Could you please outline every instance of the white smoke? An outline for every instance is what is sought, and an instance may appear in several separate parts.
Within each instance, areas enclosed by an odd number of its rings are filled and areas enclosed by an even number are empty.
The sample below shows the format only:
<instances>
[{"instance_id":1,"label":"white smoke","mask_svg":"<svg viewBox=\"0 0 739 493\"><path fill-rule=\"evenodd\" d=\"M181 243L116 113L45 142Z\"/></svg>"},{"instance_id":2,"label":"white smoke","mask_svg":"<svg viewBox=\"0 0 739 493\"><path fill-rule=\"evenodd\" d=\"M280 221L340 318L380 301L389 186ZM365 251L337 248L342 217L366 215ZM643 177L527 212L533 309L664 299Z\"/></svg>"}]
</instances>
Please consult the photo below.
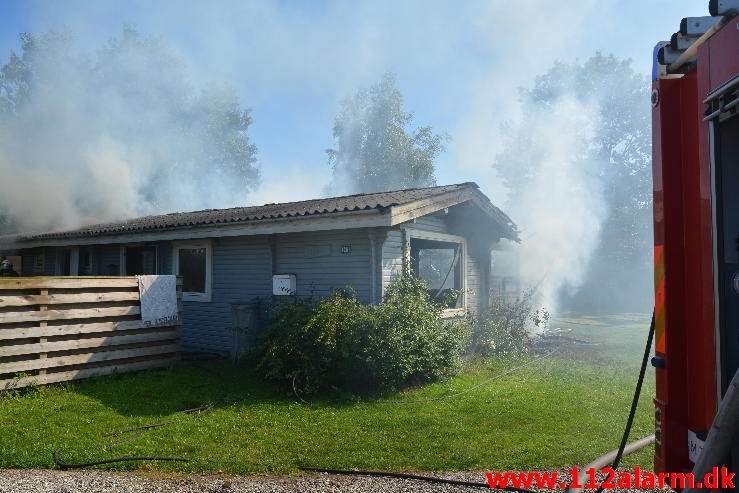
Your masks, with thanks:
<instances>
[{"instance_id":1,"label":"white smoke","mask_svg":"<svg viewBox=\"0 0 739 493\"><path fill-rule=\"evenodd\" d=\"M406 106L417 122L451 134L447 152L438 158L437 181L441 184L476 181L495 204L503 207L521 227L525 260L521 262L527 282L538 284L550 304L558 288L576 287L596 242L604 212L602 184L590 170L579 169L570 158L587 139L589 110L565 111L573 101L564 99L531 130L535 143L544 149L537 180L506 206L507 191L490 165L501 148L500 124L518 119L517 87L526 87L557 60L586 59L597 50L635 58L636 70L647 72L653 43L676 29L676 22L684 15L705 15L705 9L687 0L547 2L542 1L398 2L394 1L295 3L259 1L188 2L131 0L127 2L70 0L63 2L32 1L29 15L34 32L70 25L91 57L106 38L117 35L123 22L138 25L143 34L158 34L178 50L177 55L187 67L183 77L171 77L169 67L151 67L136 72L142 79L132 81L123 74L108 91L94 92L75 70L67 72L49 62L53 82L33 108L27 109L17 132L0 126L0 215L10 215L29 229L64 228L87 222L155 212L304 199L322 195L331 175L324 150L333 145L332 129L341 98L371 84L388 69L396 73ZM202 152L189 137L174 130L182 127L163 101L142 105L121 93L150 84L170 92L203 88L213 79L235 84L244 107L254 107L253 141L259 146L264 183L253 193L191 158Z\"/></svg>"},{"instance_id":2,"label":"white smoke","mask_svg":"<svg viewBox=\"0 0 739 493\"><path fill-rule=\"evenodd\" d=\"M158 40L131 37L131 33L123 31L119 48L94 53L94 49L79 49L68 34L48 33L38 36L34 48L26 51L24 63L32 69L27 97L20 97L10 111L0 112L0 214L20 231L73 228L80 225L154 213L242 205L246 202L249 189L231 163L244 162L229 155L229 142L237 142L241 136L224 122L240 118L238 101L232 89L225 86L211 85L197 91L189 86L186 70L177 56ZM243 168L254 180L259 175L250 162Z\"/></svg>"},{"instance_id":3,"label":"white smoke","mask_svg":"<svg viewBox=\"0 0 739 493\"><path fill-rule=\"evenodd\" d=\"M538 300L545 309L556 314L558 297L564 288L573 290L579 287L584 278L591 257L600 237L601 227L607 211L603 193L603 186L598 169L603 163L579 159L592 144L597 126L598 108L596 104L584 104L569 95L563 95L554 104L534 110L541 113L528 120L526 131L530 132L532 149L526 149L527 153L539 158L530 163L532 178L516 193L510 195L506 208L519 227L522 241L519 247L521 280L524 286L533 287Z\"/></svg>"}]
</instances>

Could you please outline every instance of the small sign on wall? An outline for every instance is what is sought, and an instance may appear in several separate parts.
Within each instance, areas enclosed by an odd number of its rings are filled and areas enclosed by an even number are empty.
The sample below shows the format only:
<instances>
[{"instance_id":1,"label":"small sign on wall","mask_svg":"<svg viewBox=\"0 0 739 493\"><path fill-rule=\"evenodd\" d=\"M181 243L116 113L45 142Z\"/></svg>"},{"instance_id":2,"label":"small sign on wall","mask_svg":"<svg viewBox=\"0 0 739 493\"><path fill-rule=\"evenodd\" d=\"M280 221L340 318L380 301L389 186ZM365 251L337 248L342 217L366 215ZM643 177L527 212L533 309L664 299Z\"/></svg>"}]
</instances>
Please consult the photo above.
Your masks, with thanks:
<instances>
[{"instance_id":1,"label":"small sign on wall","mask_svg":"<svg viewBox=\"0 0 739 493\"><path fill-rule=\"evenodd\" d=\"M351 254L352 248L351 244L341 245L341 253L346 255Z\"/></svg>"},{"instance_id":2,"label":"small sign on wall","mask_svg":"<svg viewBox=\"0 0 739 493\"><path fill-rule=\"evenodd\" d=\"M295 295L297 290L296 281L296 276L292 274L277 274L273 276L273 295L278 296L288 296Z\"/></svg>"}]
</instances>

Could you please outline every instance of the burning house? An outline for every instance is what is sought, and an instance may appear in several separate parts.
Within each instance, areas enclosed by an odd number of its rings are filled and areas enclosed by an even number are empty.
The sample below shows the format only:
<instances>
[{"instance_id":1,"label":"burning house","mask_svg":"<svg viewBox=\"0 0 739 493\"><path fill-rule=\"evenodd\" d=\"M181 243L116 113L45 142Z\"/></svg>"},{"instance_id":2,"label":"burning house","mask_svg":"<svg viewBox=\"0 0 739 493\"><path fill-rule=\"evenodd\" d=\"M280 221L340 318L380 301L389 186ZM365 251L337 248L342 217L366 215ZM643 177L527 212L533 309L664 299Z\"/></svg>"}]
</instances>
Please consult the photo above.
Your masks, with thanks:
<instances>
[{"instance_id":1,"label":"burning house","mask_svg":"<svg viewBox=\"0 0 739 493\"><path fill-rule=\"evenodd\" d=\"M491 271L491 250L503 239L517 240L515 226L506 214L492 204L473 182L453 185L254 206L157 215L83 227L75 230L13 235L0 238L0 254L20 260L16 266L22 276L106 276L152 274L175 274L183 277L183 317L182 340L184 349L224 353L234 351L235 306L257 302L265 306L278 298L327 296L335 289L351 286L363 302L379 303L388 284L401 275L405 265L425 280L434 294L447 289L462 289L463 295L445 312L452 317L467 310L477 312L485 309L495 277Z\"/></svg>"}]
</instances>

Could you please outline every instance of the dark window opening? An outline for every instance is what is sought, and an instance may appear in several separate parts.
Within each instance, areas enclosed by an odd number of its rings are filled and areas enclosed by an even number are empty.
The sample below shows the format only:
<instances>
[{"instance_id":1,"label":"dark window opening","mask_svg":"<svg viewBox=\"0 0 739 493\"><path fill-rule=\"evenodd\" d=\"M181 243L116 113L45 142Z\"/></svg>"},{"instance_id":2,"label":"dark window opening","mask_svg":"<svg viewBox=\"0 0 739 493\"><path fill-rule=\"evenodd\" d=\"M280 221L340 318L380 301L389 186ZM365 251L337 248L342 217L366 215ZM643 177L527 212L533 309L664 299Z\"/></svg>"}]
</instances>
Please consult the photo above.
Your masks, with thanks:
<instances>
[{"instance_id":1,"label":"dark window opening","mask_svg":"<svg viewBox=\"0 0 739 493\"><path fill-rule=\"evenodd\" d=\"M462 277L462 245L458 243L411 238L411 265L412 273L417 277L425 281L430 296L434 299L442 299L453 290L461 290L463 286ZM449 302L448 308L462 308L462 295Z\"/></svg>"},{"instance_id":2,"label":"dark window opening","mask_svg":"<svg viewBox=\"0 0 739 493\"><path fill-rule=\"evenodd\" d=\"M179 275L183 277L183 292L200 293L206 294L206 265L207 259L206 248L178 248Z\"/></svg>"},{"instance_id":3,"label":"dark window opening","mask_svg":"<svg viewBox=\"0 0 739 493\"><path fill-rule=\"evenodd\" d=\"M71 249L64 249L59 251L60 256L58 260L58 275L65 276L71 276Z\"/></svg>"},{"instance_id":4,"label":"dark window opening","mask_svg":"<svg viewBox=\"0 0 739 493\"><path fill-rule=\"evenodd\" d=\"M126 275L130 276L135 275L153 275L158 273L157 268L157 248L154 246L141 246L139 247L125 247L125 263Z\"/></svg>"},{"instance_id":5,"label":"dark window opening","mask_svg":"<svg viewBox=\"0 0 739 493\"><path fill-rule=\"evenodd\" d=\"M79 257L78 274L82 276L89 276L93 275L93 262L92 247L79 247Z\"/></svg>"}]
</instances>

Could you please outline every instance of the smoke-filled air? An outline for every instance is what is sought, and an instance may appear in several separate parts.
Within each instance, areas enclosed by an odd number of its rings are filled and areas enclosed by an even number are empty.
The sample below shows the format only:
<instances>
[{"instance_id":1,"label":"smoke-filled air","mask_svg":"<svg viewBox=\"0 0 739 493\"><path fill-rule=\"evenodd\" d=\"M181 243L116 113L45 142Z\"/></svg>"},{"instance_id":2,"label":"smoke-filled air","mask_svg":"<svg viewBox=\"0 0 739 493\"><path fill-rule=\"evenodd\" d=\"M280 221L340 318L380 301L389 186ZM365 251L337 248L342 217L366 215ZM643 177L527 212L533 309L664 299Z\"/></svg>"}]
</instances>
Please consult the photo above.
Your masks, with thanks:
<instances>
[{"instance_id":1,"label":"smoke-filled air","mask_svg":"<svg viewBox=\"0 0 739 493\"><path fill-rule=\"evenodd\" d=\"M519 156L518 166L529 167L526 180L516 187L515 193L510 193L506 209L518 225L522 241L520 246L512 246L525 261L519 263L521 282L535 290L538 303L556 313L560 291L580 288L600 235L607 207L603 193L603 184L598 174L598 168L602 163L581 159L593 142L596 104L578 101L570 95L563 95L547 106L530 108L532 112L526 128L519 131L529 135L518 135Z\"/></svg>"},{"instance_id":2,"label":"smoke-filled air","mask_svg":"<svg viewBox=\"0 0 739 493\"><path fill-rule=\"evenodd\" d=\"M132 1L123 6L117 2L35 3L25 30L0 39L0 232L56 230L156 213L290 201L334 195L472 181L516 222L522 243L499 247L514 250L522 287L532 288L548 310L646 310L649 304L650 176L648 77L652 41L644 39L638 23L607 23L594 30L591 20L621 16L622 6L591 1L552 6L538 2L484 2L415 4L411 2L322 2L320 8L286 2L223 2L213 5Z\"/></svg>"},{"instance_id":3,"label":"smoke-filled air","mask_svg":"<svg viewBox=\"0 0 739 493\"><path fill-rule=\"evenodd\" d=\"M258 185L259 171L255 164L256 148L246 136L251 120L248 112L242 109L234 87L224 84L193 87L185 63L159 38L139 34L134 28L123 28L101 47L81 47L71 32L57 31L22 35L20 52L13 54L3 67L0 100L0 209L10 229L23 231L61 229L155 213L244 204L250 190Z\"/></svg>"},{"instance_id":4,"label":"smoke-filled air","mask_svg":"<svg viewBox=\"0 0 739 493\"><path fill-rule=\"evenodd\" d=\"M556 63L530 86L520 90L521 117L501 128L503 148L494 161L494 167L508 191L506 208L518 225L522 240L519 246L508 246L519 254L521 282L534 291L538 302L554 313L561 309L614 310L639 311L648 309L650 297L649 270L651 234L651 146L649 130L648 82L646 78L634 72L630 62L597 53L583 63Z\"/></svg>"},{"instance_id":5,"label":"smoke-filled air","mask_svg":"<svg viewBox=\"0 0 739 493\"><path fill-rule=\"evenodd\" d=\"M726 491L739 465L739 432L729 432L739 414L738 272L735 191L739 190L737 89L739 0L467 0L0 0L0 491L109 491L441 491L486 490L586 492L691 490L705 486Z\"/></svg>"}]
</instances>

